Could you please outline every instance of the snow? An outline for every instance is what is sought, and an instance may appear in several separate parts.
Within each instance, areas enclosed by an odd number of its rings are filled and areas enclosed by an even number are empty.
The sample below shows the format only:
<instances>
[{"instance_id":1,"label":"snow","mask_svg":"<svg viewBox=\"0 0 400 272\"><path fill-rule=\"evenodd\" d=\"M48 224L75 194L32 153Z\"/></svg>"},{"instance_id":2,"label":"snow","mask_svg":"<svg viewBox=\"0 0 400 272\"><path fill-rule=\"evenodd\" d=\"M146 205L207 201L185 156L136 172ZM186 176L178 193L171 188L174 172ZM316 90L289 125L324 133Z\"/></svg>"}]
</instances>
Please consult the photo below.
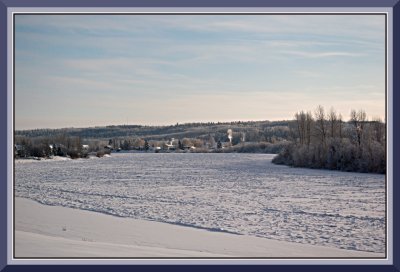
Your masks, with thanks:
<instances>
[{"instance_id":1,"label":"snow","mask_svg":"<svg viewBox=\"0 0 400 272\"><path fill-rule=\"evenodd\" d=\"M20 258L39 257L43 258L54 257L184 257L280 257L382 257L383 254L346 250L279 241L257 237L209 231L158 222L118 217L76 209L54 206L43 205L28 199L17 197L15 203L15 256Z\"/></svg>"},{"instance_id":2,"label":"snow","mask_svg":"<svg viewBox=\"0 0 400 272\"><path fill-rule=\"evenodd\" d=\"M71 160L71 158L59 156L53 156L49 158L24 158L16 159L15 162L17 164L25 163L42 162L47 161L45 162L52 161L66 161Z\"/></svg>"},{"instance_id":3,"label":"snow","mask_svg":"<svg viewBox=\"0 0 400 272\"><path fill-rule=\"evenodd\" d=\"M259 237L308 245L316 245L333 248L383 253L385 248L385 176L374 174L346 173L334 171L303 169L275 165L271 163L273 155L259 154L184 154L126 153L96 160L43 161L15 165L15 196L33 199L44 204L61 206L98 212L122 217L162 222L189 227L198 230L211 230L215 233L222 234L234 233L255 238Z\"/></svg>"}]
</instances>

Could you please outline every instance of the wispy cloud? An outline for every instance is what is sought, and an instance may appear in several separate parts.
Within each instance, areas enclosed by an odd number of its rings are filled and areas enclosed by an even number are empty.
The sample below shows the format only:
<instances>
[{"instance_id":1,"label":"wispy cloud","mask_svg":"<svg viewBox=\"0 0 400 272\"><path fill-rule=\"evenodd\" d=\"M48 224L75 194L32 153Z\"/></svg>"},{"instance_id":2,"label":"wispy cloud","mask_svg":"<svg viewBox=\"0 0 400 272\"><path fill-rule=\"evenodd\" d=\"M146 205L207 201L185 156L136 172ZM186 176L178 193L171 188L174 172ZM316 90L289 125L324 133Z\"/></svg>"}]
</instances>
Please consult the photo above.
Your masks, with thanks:
<instances>
[{"instance_id":1,"label":"wispy cloud","mask_svg":"<svg viewBox=\"0 0 400 272\"><path fill-rule=\"evenodd\" d=\"M323 76L321 73L313 71L305 70L295 70L294 73L295 74L301 77L312 78L319 78Z\"/></svg>"},{"instance_id":2,"label":"wispy cloud","mask_svg":"<svg viewBox=\"0 0 400 272\"><path fill-rule=\"evenodd\" d=\"M98 124L127 118L138 123L169 123L205 119L211 120L246 119L270 119L289 118L301 106L313 107L314 103L342 107L363 102L376 115L382 114L384 107L384 90L384 16L367 15L353 16L342 15L338 16L228 15L175 16L169 15L90 16L16 15L16 125L22 124L19 120L35 120L40 128L40 119L57 122L82 118ZM58 112L56 116L48 113L49 108ZM48 105L42 109L35 107L38 103ZM83 101L91 101L90 105L98 105L90 108ZM54 101L63 104L60 108Z\"/></svg>"},{"instance_id":3,"label":"wispy cloud","mask_svg":"<svg viewBox=\"0 0 400 272\"><path fill-rule=\"evenodd\" d=\"M319 52L299 51L281 51L281 53L286 54L302 57L311 58L318 58L337 57L361 57L365 55L361 53L345 52Z\"/></svg>"}]
</instances>

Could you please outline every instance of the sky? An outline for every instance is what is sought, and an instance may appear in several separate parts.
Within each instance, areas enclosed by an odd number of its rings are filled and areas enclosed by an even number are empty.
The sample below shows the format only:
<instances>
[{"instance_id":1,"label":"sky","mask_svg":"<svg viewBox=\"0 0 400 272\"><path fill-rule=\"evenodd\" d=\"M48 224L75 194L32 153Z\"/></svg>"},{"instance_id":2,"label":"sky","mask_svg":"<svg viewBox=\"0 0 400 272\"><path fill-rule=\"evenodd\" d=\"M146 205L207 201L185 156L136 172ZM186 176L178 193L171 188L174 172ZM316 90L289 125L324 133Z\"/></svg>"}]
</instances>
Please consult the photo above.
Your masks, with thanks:
<instances>
[{"instance_id":1,"label":"sky","mask_svg":"<svg viewBox=\"0 0 400 272\"><path fill-rule=\"evenodd\" d=\"M385 17L381 15L141 15L19 15L15 19L15 129L86 127L129 124L150 125L170 125L175 123L262 120L284 120L293 119L294 114L301 110L312 111L320 104L328 111L332 107L347 120L352 109L364 109L370 119L385 116Z\"/></svg>"}]
</instances>

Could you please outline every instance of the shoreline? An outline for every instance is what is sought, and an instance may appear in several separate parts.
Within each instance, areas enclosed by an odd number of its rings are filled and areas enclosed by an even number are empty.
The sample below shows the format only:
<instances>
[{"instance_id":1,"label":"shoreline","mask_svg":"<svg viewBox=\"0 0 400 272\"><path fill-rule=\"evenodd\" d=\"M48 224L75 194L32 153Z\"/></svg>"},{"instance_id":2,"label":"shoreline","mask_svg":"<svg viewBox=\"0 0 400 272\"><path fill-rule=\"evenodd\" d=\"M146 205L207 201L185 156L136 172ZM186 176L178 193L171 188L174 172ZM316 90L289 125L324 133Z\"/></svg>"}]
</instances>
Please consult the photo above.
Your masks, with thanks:
<instances>
[{"instance_id":1,"label":"shoreline","mask_svg":"<svg viewBox=\"0 0 400 272\"><path fill-rule=\"evenodd\" d=\"M100 213L57 206L48 206L26 198L15 197L15 257L25 258L34 257L81 257L130 257L134 258L147 257L196 257L205 258L209 257L218 258L230 257L285 258L291 257L310 258L316 257L359 258L383 258L385 253L376 253L341 249L281 241L245 235L238 235L224 232L212 231L159 222L113 216Z\"/></svg>"},{"instance_id":2,"label":"shoreline","mask_svg":"<svg viewBox=\"0 0 400 272\"><path fill-rule=\"evenodd\" d=\"M20 163L39 162L50 162L67 161L86 160L96 159L107 158L111 157L111 155L107 154L106 155L99 157L92 155L89 156L85 158L74 158L62 156L42 157L36 157L18 158L14 158L14 162L16 163Z\"/></svg>"}]
</instances>

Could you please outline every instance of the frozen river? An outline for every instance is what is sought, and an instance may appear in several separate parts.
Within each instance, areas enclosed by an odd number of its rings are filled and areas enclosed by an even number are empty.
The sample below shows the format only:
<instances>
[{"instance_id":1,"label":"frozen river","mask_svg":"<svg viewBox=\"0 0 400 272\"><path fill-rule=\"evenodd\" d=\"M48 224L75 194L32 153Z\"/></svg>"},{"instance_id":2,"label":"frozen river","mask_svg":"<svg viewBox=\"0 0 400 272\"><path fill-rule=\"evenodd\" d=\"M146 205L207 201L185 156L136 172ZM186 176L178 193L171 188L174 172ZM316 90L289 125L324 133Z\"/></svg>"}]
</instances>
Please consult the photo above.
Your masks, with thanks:
<instances>
[{"instance_id":1,"label":"frozen river","mask_svg":"<svg viewBox=\"0 0 400 272\"><path fill-rule=\"evenodd\" d=\"M302 243L373 252L385 252L385 175L338 172L334 171L303 169L275 165L270 162L274 155L260 154L207 154L175 153L165 154L125 153L99 159L85 159L62 161L49 160L45 161L15 162L15 195L32 199L44 204L62 206L94 211L124 217L159 221L218 231L223 231Z\"/></svg>"}]
</instances>

